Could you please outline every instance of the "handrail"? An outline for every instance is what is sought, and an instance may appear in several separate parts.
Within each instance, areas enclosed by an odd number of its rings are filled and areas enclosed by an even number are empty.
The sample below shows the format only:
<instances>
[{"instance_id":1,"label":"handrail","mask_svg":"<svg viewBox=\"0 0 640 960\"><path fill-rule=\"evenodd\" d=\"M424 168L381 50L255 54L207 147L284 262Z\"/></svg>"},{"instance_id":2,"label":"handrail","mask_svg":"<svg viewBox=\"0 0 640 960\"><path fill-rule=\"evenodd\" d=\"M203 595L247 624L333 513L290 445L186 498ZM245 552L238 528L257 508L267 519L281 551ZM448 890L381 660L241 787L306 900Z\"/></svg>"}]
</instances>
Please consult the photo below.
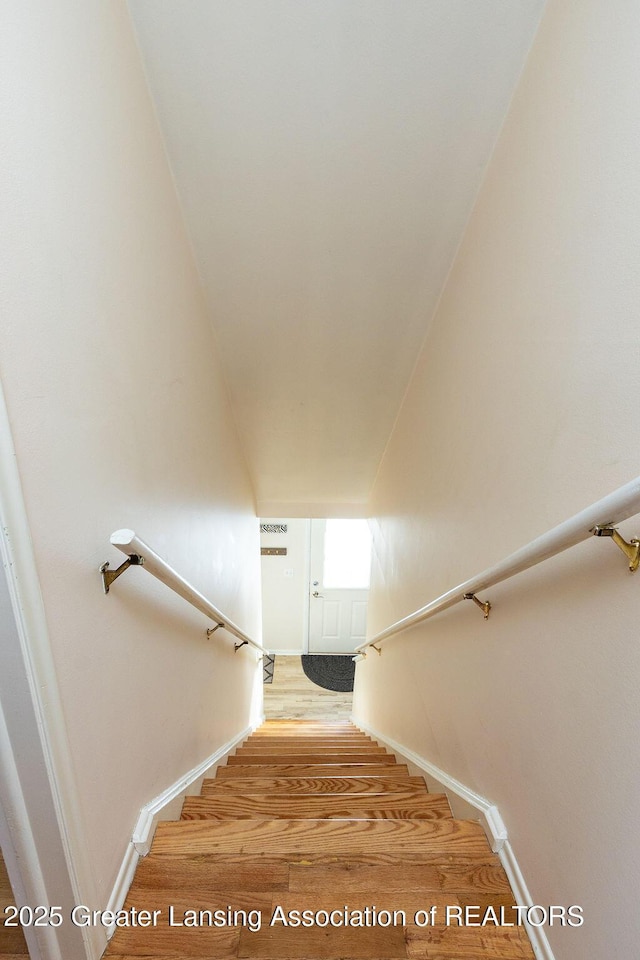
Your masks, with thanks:
<instances>
[{"instance_id":1,"label":"handrail","mask_svg":"<svg viewBox=\"0 0 640 960\"><path fill-rule=\"evenodd\" d=\"M611 537L628 557L630 571L638 568L640 557L640 544L636 539L627 543L614 528L616 524L640 512L640 476L620 488L531 542L494 566L448 591L413 613L399 620L360 645L355 650L356 654L360 654L369 647L377 648L380 643L452 606L465 599L472 599L482 606L487 617L491 605L477 600L476 593L487 589L587 539L593 535Z\"/></svg>"},{"instance_id":2,"label":"handrail","mask_svg":"<svg viewBox=\"0 0 640 960\"><path fill-rule=\"evenodd\" d=\"M105 593L109 593L109 588L112 582L131 565L143 565L145 569L210 619L217 625L206 632L209 636L219 628L223 628L242 642L235 645L235 650L247 644L264 654L268 653L262 646L251 638L183 578L130 529L122 529L114 532L110 538L111 544L128 556L127 560L114 571L110 571L108 561L100 567Z\"/></svg>"}]
</instances>

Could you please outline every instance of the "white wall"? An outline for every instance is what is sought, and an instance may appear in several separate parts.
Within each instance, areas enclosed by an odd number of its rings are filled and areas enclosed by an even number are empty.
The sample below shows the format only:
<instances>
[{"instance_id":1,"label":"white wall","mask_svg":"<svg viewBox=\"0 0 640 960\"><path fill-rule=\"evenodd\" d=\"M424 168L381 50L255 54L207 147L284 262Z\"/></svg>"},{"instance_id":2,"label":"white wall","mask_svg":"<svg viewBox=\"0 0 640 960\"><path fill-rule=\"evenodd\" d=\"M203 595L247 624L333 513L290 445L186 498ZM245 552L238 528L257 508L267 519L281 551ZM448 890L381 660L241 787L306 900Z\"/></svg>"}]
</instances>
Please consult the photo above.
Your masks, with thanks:
<instances>
[{"instance_id":1,"label":"white wall","mask_svg":"<svg viewBox=\"0 0 640 960\"><path fill-rule=\"evenodd\" d=\"M15 446L74 773L79 815L72 825L93 873L98 905L104 907L140 807L248 724L256 670L254 653L233 653L232 639L220 631L212 641L205 640L206 620L139 569L130 570L104 597L96 568L107 558L115 565L122 559L108 544L112 530L129 525L241 626L260 639L260 569L254 499L237 442L210 326L125 6L108 0L62 0L55 4L17 2L5 5L2 30L3 152L3 320L0 330L0 369Z\"/></svg>"},{"instance_id":2,"label":"white wall","mask_svg":"<svg viewBox=\"0 0 640 960\"><path fill-rule=\"evenodd\" d=\"M629 0L612 6L601 0L551 0L504 128L385 457L372 497L375 560L369 627L373 633L484 568L640 473L638 397L640 362L638 251L640 247L640 74L637 67L640 8ZM611 541L593 540L487 593L494 607L488 623L471 603L455 609L385 644L383 655L358 664L355 716L426 757L498 805L534 899L540 904L583 904L587 920L582 930L549 930L550 941L562 959L635 955L640 932L637 907L639 847L635 818L640 801L638 742L640 651L634 626L640 613L640 585ZM627 534L640 534L640 519L622 525Z\"/></svg>"},{"instance_id":3,"label":"white wall","mask_svg":"<svg viewBox=\"0 0 640 960\"><path fill-rule=\"evenodd\" d=\"M287 524L287 533L261 533L260 538L261 547L287 548L287 556L261 556L263 629L264 646L271 651L290 654L303 654L304 642L308 634L309 592L309 549L310 521L306 519L278 518L262 518L261 523Z\"/></svg>"}]
</instances>

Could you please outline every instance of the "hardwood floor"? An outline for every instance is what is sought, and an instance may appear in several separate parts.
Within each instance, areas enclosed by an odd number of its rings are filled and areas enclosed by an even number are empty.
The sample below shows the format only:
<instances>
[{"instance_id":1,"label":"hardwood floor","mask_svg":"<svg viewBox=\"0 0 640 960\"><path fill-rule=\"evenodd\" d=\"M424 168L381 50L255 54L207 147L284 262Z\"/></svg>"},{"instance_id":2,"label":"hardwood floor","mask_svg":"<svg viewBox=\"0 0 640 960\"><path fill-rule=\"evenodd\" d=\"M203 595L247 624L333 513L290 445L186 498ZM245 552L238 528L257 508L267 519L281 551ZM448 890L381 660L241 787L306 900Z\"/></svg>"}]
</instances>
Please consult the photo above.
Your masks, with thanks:
<instances>
[{"instance_id":1,"label":"hardwood floor","mask_svg":"<svg viewBox=\"0 0 640 960\"><path fill-rule=\"evenodd\" d=\"M2 922L5 918L5 906L13 905L15 901L2 855L0 853L0 960L24 960L28 955L28 950L22 929L18 927L5 927Z\"/></svg>"},{"instance_id":2,"label":"hardwood floor","mask_svg":"<svg viewBox=\"0 0 640 960\"><path fill-rule=\"evenodd\" d=\"M181 821L160 823L149 855L140 862L124 909L129 925L118 928L107 951L108 960L185 960L189 958L264 960L391 960L534 960L525 929L513 924L511 892L504 872L477 822L454 820L444 795L429 794L422 778L408 776L409 771L346 721L269 720L204 785L200 796L186 799ZM473 908L472 921L490 908L499 923L465 927L458 922L465 907ZM157 911L155 924L132 926L132 919L140 910ZM344 742L344 753L335 745Z\"/></svg>"},{"instance_id":3,"label":"hardwood floor","mask_svg":"<svg viewBox=\"0 0 640 960\"><path fill-rule=\"evenodd\" d=\"M264 711L267 719L287 718L310 719L350 719L352 706L352 694L328 691L318 686L308 679L302 668L300 656L286 656L276 655L273 683L264 685Z\"/></svg>"}]
</instances>

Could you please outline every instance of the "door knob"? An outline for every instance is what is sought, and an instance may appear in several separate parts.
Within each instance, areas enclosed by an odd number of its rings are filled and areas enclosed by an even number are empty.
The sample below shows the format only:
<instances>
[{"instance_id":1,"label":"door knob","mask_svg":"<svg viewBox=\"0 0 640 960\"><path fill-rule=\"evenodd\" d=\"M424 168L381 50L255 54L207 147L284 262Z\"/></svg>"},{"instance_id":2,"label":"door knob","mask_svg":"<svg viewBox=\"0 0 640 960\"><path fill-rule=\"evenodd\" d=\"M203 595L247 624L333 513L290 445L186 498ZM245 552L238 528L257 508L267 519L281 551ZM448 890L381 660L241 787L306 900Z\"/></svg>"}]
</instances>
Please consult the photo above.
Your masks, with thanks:
<instances>
[{"instance_id":1,"label":"door knob","mask_svg":"<svg viewBox=\"0 0 640 960\"><path fill-rule=\"evenodd\" d=\"M319 594L319 593L317 590L313 592L312 596L315 598L323 598L323 595Z\"/></svg>"}]
</instances>

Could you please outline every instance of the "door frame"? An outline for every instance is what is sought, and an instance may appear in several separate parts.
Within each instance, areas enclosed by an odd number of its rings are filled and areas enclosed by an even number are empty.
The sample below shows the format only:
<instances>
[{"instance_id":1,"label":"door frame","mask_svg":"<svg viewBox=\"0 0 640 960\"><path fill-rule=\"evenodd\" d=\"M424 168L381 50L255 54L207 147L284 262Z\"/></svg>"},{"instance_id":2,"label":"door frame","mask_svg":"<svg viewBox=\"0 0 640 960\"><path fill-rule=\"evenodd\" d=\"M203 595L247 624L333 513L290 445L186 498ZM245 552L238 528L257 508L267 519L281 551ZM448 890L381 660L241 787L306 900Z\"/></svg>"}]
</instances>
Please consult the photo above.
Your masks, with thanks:
<instances>
[{"instance_id":1,"label":"door frame","mask_svg":"<svg viewBox=\"0 0 640 960\"><path fill-rule=\"evenodd\" d=\"M7 669L4 688L0 679L0 839L13 892L22 905L62 906L64 921L59 927L24 928L31 960L98 960L107 945L106 934L96 928L77 928L69 921L69 908L81 902L96 906L95 887L81 828L82 820L75 787L71 757L27 516L3 392L0 387L0 561L0 622L4 638Z\"/></svg>"},{"instance_id":2,"label":"door frame","mask_svg":"<svg viewBox=\"0 0 640 960\"><path fill-rule=\"evenodd\" d=\"M311 549L312 518L307 518L305 522L305 537L306 539L304 579L306 594L306 603L303 604L303 634L302 651L303 655L309 655L310 613L310 603Z\"/></svg>"}]
</instances>

